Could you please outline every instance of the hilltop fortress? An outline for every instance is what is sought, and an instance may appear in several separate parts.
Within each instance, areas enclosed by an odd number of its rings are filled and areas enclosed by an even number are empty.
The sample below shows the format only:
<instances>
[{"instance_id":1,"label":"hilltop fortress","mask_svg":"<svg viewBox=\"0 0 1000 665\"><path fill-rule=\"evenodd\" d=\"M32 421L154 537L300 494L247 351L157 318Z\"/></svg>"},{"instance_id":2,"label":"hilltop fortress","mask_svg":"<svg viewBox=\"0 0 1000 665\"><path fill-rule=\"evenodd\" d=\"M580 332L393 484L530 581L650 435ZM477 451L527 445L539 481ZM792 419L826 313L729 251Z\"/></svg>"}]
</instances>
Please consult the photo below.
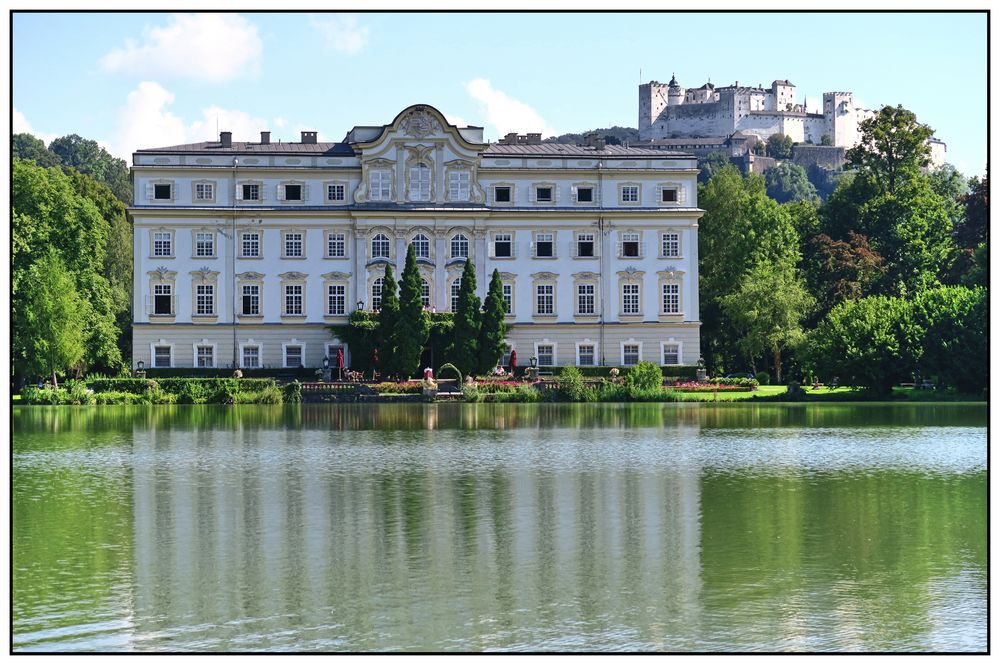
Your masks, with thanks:
<instances>
[{"instance_id":1,"label":"hilltop fortress","mask_svg":"<svg viewBox=\"0 0 1000 665\"><path fill-rule=\"evenodd\" d=\"M878 112L856 106L852 92L827 92L823 94L822 113L808 112L804 104L796 101L796 86L788 80L774 80L769 88L743 86L737 81L732 86L716 87L709 82L697 88L683 88L673 75L668 85L655 81L639 85L639 108L638 129L641 144L667 147L679 139L740 138L753 136L762 141L775 134L784 134L797 143L821 145L824 135L829 137L829 145L844 149L854 147L860 140L859 124ZM932 162L944 163L945 143L931 138Z\"/></svg>"},{"instance_id":2,"label":"hilltop fortress","mask_svg":"<svg viewBox=\"0 0 1000 665\"><path fill-rule=\"evenodd\" d=\"M823 94L823 113L808 113L804 104L796 102L796 86L788 80L774 80L770 88L741 86L738 81L730 86L716 88L713 84L707 83L698 88L683 88L673 76L668 84L653 81L639 86L639 131L641 140L728 136L738 131L747 134L754 134L762 140L779 133L791 137L794 142L820 144L824 134L829 135L834 146L850 148L858 142L858 124L877 112L855 106L852 92L828 92Z\"/></svg>"}]
</instances>

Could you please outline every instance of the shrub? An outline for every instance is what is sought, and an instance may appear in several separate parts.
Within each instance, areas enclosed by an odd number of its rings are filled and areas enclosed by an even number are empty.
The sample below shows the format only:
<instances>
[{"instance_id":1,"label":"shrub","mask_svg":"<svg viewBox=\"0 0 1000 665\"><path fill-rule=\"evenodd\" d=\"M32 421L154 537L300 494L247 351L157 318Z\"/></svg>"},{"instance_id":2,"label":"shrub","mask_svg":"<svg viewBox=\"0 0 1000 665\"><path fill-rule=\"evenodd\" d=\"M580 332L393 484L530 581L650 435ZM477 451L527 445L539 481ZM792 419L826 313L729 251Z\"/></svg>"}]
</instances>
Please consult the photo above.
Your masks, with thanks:
<instances>
[{"instance_id":1,"label":"shrub","mask_svg":"<svg viewBox=\"0 0 1000 665\"><path fill-rule=\"evenodd\" d=\"M95 393L95 404L106 405L135 404L142 402L141 396L133 393L123 392L107 391L109 392Z\"/></svg>"},{"instance_id":2,"label":"shrub","mask_svg":"<svg viewBox=\"0 0 1000 665\"><path fill-rule=\"evenodd\" d=\"M559 377L559 392L561 397L569 401L581 401L584 389L583 377L579 369L573 366L566 366L562 368Z\"/></svg>"},{"instance_id":3,"label":"shrub","mask_svg":"<svg viewBox=\"0 0 1000 665\"><path fill-rule=\"evenodd\" d=\"M658 389L662 386L663 376L659 366L649 361L641 361L631 369L625 377L624 381L627 389L630 393L648 390Z\"/></svg>"},{"instance_id":4,"label":"shrub","mask_svg":"<svg viewBox=\"0 0 1000 665\"><path fill-rule=\"evenodd\" d=\"M769 385L770 381L770 377L769 373L765 371L761 371L756 374L755 378L759 385Z\"/></svg>"},{"instance_id":5,"label":"shrub","mask_svg":"<svg viewBox=\"0 0 1000 665\"><path fill-rule=\"evenodd\" d=\"M417 394L422 392L422 384L419 380L400 383L392 382L382 382L371 387L380 394Z\"/></svg>"},{"instance_id":6,"label":"shrub","mask_svg":"<svg viewBox=\"0 0 1000 665\"><path fill-rule=\"evenodd\" d=\"M483 398L483 394L476 385L472 384L462 385L462 394L466 402L480 402Z\"/></svg>"},{"instance_id":7,"label":"shrub","mask_svg":"<svg viewBox=\"0 0 1000 665\"><path fill-rule=\"evenodd\" d=\"M727 378L720 377L710 379L708 383L719 385L728 385L746 387L746 388L755 389L760 385L756 378L740 377L731 377Z\"/></svg>"},{"instance_id":8,"label":"shrub","mask_svg":"<svg viewBox=\"0 0 1000 665\"><path fill-rule=\"evenodd\" d=\"M297 380L289 383L284 386L284 401L291 403L296 403L301 402L302 397L301 390L301 385Z\"/></svg>"},{"instance_id":9,"label":"shrub","mask_svg":"<svg viewBox=\"0 0 1000 665\"><path fill-rule=\"evenodd\" d=\"M279 404L283 403L284 399L281 389L274 384L260 391L252 392L242 392L234 395L234 404Z\"/></svg>"}]
</instances>

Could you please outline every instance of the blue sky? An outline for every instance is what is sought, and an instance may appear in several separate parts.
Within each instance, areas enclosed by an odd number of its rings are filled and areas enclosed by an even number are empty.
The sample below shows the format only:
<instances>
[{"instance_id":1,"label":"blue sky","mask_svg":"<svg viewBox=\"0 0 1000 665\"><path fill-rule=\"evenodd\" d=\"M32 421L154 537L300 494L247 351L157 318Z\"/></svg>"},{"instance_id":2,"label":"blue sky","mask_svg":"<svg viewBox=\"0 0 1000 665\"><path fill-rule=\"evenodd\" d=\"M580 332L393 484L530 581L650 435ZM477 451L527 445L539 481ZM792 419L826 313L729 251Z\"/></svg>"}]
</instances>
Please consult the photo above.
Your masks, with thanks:
<instances>
[{"instance_id":1,"label":"blue sky","mask_svg":"<svg viewBox=\"0 0 1000 665\"><path fill-rule=\"evenodd\" d=\"M271 131L273 139L296 140L301 129L318 129L322 140L340 140L352 126L385 124L410 103L429 103L460 124L485 125L487 138L495 139L507 131L561 133L612 125L637 126L637 83L654 79L666 82L674 72L683 86L740 83L769 85L773 79L789 79L798 86L799 97L817 105L824 91L849 90L867 107L901 104L912 110L948 144L948 160L968 175L982 175L987 160L986 14L816 13L535 13L478 14L462 13L291 14L253 12L242 14L15 14L13 18L13 87L14 131L29 131L46 140L73 132L96 140L122 158L138 148L212 139L218 129L234 131L234 140L255 140L263 128Z\"/></svg>"}]
</instances>

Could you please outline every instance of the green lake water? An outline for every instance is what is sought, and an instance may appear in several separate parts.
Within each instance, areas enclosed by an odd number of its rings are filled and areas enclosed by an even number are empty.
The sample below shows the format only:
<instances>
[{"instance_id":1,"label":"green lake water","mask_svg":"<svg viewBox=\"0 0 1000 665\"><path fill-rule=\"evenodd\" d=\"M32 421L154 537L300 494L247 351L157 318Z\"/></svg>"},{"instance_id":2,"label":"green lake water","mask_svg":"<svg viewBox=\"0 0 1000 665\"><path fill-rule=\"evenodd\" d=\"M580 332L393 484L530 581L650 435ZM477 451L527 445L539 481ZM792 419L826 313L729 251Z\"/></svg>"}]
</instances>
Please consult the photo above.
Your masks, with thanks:
<instances>
[{"instance_id":1,"label":"green lake water","mask_svg":"<svg viewBox=\"0 0 1000 665\"><path fill-rule=\"evenodd\" d=\"M334 651L428 650L885 651L983 651L987 648L987 407L982 404L688 404L511 404L68 407L13 407L13 650L18 651Z\"/></svg>"}]
</instances>

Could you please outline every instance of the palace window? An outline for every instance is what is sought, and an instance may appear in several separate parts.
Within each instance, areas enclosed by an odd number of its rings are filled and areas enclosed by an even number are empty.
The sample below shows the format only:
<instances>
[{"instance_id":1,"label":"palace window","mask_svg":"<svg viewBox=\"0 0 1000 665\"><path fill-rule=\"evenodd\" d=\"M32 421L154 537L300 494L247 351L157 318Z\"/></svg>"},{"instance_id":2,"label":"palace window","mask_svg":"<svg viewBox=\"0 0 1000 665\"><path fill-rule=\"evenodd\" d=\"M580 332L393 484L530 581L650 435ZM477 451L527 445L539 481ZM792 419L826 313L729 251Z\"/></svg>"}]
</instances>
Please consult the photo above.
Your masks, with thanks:
<instances>
[{"instance_id":1,"label":"palace window","mask_svg":"<svg viewBox=\"0 0 1000 665\"><path fill-rule=\"evenodd\" d=\"M195 183L195 200L202 201L210 201L214 200L214 183Z\"/></svg>"},{"instance_id":2,"label":"palace window","mask_svg":"<svg viewBox=\"0 0 1000 665\"><path fill-rule=\"evenodd\" d=\"M256 284L246 284L242 286L242 315L247 316L256 316L260 315L260 285Z\"/></svg>"},{"instance_id":3,"label":"palace window","mask_svg":"<svg viewBox=\"0 0 1000 665\"><path fill-rule=\"evenodd\" d=\"M155 284L153 288L153 315L173 315L174 311L173 304L172 284Z\"/></svg>"},{"instance_id":4,"label":"palace window","mask_svg":"<svg viewBox=\"0 0 1000 665\"><path fill-rule=\"evenodd\" d=\"M450 289L451 311L456 312L457 310L462 281L461 278L456 278L452 283Z\"/></svg>"},{"instance_id":5,"label":"palace window","mask_svg":"<svg viewBox=\"0 0 1000 665\"><path fill-rule=\"evenodd\" d=\"M577 234L576 243L578 257L595 257L595 247L594 234L590 233L582 233Z\"/></svg>"},{"instance_id":6,"label":"palace window","mask_svg":"<svg viewBox=\"0 0 1000 665\"><path fill-rule=\"evenodd\" d=\"M415 258L429 258L429 248L430 246L428 237L422 233L417 233L410 242L414 250Z\"/></svg>"},{"instance_id":7,"label":"palace window","mask_svg":"<svg viewBox=\"0 0 1000 665\"><path fill-rule=\"evenodd\" d=\"M505 311L508 315L513 313L513 286L510 284L502 284L502 296L505 308Z\"/></svg>"},{"instance_id":8,"label":"palace window","mask_svg":"<svg viewBox=\"0 0 1000 665\"><path fill-rule=\"evenodd\" d=\"M301 345L285 345L284 349L285 353L285 367L290 368L297 368L303 366L303 350Z\"/></svg>"},{"instance_id":9,"label":"palace window","mask_svg":"<svg viewBox=\"0 0 1000 665\"><path fill-rule=\"evenodd\" d=\"M214 285L210 284L200 284L196 286L196 305L195 314L202 316L211 316L215 314L214 305Z\"/></svg>"},{"instance_id":10,"label":"palace window","mask_svg":"<svg viewBox=\"0 0 1000 665\"><path fill-rule=\"evenodd\" d=\"M380 277L374 280L371 287L371 309L376 312L381 310L382 296L382 289L384 281L384 278Z\"/></svg>"},{"instance_id":11,"label":"palace window","mask_svg":"<svg viewBox=\"0 0 1000 665\"><path fill-rule=\"evenodd\" d=\"M260 368L260 347L255 345L246 345L242 347L242 367L251 368Z\"/></svg>"},{"instance_id":12,"label":"palace window","mask_svg":"<svg viewBox=\"0 0 1000 665\"><path fill-rule=\"evenodd\" d=\"M299 316L303 315L303 286L300 284L290 284L285 286L284 310L283 314L290 316Z\"/></svg>"},{"instance_id":13,"label":"palace window","mask_svg":"<svg viewBox=\"0 0 1000 665\"><path fill-rule=\"evenodd\" d=\"M640 355L640 348L638 344L624 344L622 347L622 364L625 366L630 366L638 364Z\"/></svg>"},{"instance_id":14,"label":"palace window","mask_svg":"<svg viewBox=\"0 0 1000 665\"><path fill-rule=\"evenodd\" d=\"M510 186L494 186L494 203L510 203L512 200L512 190Z\"/></svg>"},{"instance_id":15,"label":"palace window","mask_svg":"<svg viewBox=\"0 0 1000 665\"><path fill-rule=\"evenodd\" d=\"M463 234L459 234L452 237L450 244L451 246L451 258L468 258L469 254L469 239Z\"/></svg>"},{"instance_id":16,"label":"palace window","mask_svg":"<svg viewBox=\"0 0 1000 665\"><path fill-rule=\"evenodd\" d=\"M371 250L372 258L389 258L390 245L388 237L381 232L373 237L371 244Z\"/></svg>"},{"instance_id":17,"label":"palace window","mask_svg":"<svg viewBox=\"0 0 1000 665\"><path fill-rule=\"evenodd\" d=\"M591 315L595 313L595 286L592 284L580 284L577 288L577 313L583 315Z\"/></svg>"},{"instance_id":18,"label":"palace window","mask_svg":"<svg viewBox=\"0 0 1000 665\"><path fill-rule=\"evenodd\" d=\"M680 285L675 283L663 284L662 291L662 305L664 314L675 314L680 313Z\"/></svg>"},{"instance_id":19,"label":"palace window","mask_svg":"<svg viewBox=\"0 0 1000 665\"><path fill-rule=\"evenodd\" d=\"M639 233L623 233L622 236L621 249L620 256L627 258L637 258L641 256L640 235Z\"/></svg>"},{"instance_id":20,"label":"palace window","mask_svg":"<svg viewBox=\"0 0 1000 665\"><path fill-rule=\"evenodd\" d=\"M639 284L622 284L622 315L638 315L640 311Z\"/></svg>"},{"instance_id":21,"label":"palace window","mask_svg":"<svg viewBox=\"0 0 1000 665\"><path fill-rule=\"evenodd\" d=\"M156 200L172 200L172 184L154 184L153 189L153 198Z\"/></svg>"},{"instance_id":22,"label":"palace window","mask_svg":"<svg viewBox=\"0 0 1000 665\"><path fill-rule=\"evenodd\" d=\"M338 258L346 256L346 243L345 234L341 233L329 233L327 237L327 256L331 258Z\"/></svg>"},{"instance_id":23,"label":"palace window","mask_svg":"<svg viewBox=\"0 0 1000 665\"><path fill-rule=\"evenodd\" d=\"M346 312L346 286L342 284L330 284L327 290L327 315L344 315Z\"/></svg>"},{"instance_id":24,"label":"palace window","mask_svg":"<svg viewBox=\"0 0 1000 665\"><path fill-rule=\"evenodd\" d=\"M471 175L469 171L449 171L449 199L453 201L468 201L470 197L470 189Z\"/></svg>"},{"instance_id":25,"label":"palace window","mask_svg":"<svg viewBox=\"0 0 1000 665\"><path fill-rule=\"evenodd\" d=\"M513 257L512 234L501 234L499 233L494 235L494 258L508 258Z\"/></svg>"},{"instance_id":26,"label":"palace window","mask_svg":"<svg viewBox=\"0 0 1000 665\"><path fill-rule=\"evenodd\" d=\"M286 184L284 187L284 201L303 201L303 186L300 184Z\"/></svg>"},{"instance_id":27,"label":"palace window","mask_svg":"<svg viewBox=\"0 0 1000 665\"><path fill-rule=\"evenodd\" d=\"M678 201L678 193L677 189L671 188L662 188L661 191L661 202L668 203L666 202L674 203Z\"/></svg>"},{"instance_id":28,"label":"palace window","mask_svg":"<svg viewBox=\"0 0 1000 665\"><path fill-rule=\"evenodd\" d=\"M215 255L214 246L214 233L210 232L199 232L195 234L195 256L200 257L211 257Z\"/></svg>"},{"instance_id":29,"label":"palace window","mask_svg":"<svg viewBox=\"0 0 1000 665\"><path fill-rule=\"evenodd\" d=\"M675 233L664 233L661 238L661 247L662 257L667 258L680 256L679 234Z\"/></svg>"},{"instance_id":30,"label":"palace window","mask_svg":"<svg viewBox=\"0 0 1000 665\"><path fill-rule=\"evenodd\" d=\"M241 235L241 258L260 258L260 232L246 232Z\"/></svg>"},{"instance_id":31,"label":"palace window","mask_svg":"<svg viewBox=\"0 0 1000 665\"><path fill-rule=\"evenodd\" d=\"M242 184L242 199L245 200L257 201L261 200L261 190L259 184Z\"/></svg>"},{"instance_id":32,"label":"palace window","mask_svg":"<svg viewBox=\"0 0 1000 665\"><path fill-rule=\"evenodd\" d=\"M154 346L153 353L153 366L157 368L167 368L171 366L172 354L172 348L169 346Z\"/></svg>"},{"instance_id":33,"label":"palace window","mask_svg":"<svg viewBox=\"0 0 1000 665\"><path fill-rule=\"evenodd\" d=\"M633 203L639 201L639 187L636 185L623 185L620 190L621 194L621 201L624 203Z\"/></svg>"},{"instance_id":34,"label":"palace window","mask_svg":"<svg viewBox=\"0 0 1000 665\"><path fill-rule=\"evenodd\" d=\"M554 235L549 233L539 233L535 235L535 257L554 257Z\"/></svg>"},{"instance_id":35,"label":"palace window","mask_svg":"<svg viewBox=\"0 0 1000 665\"><path fill-rule=\"evenodd\" d=\"M535 190L536 198L536 202L553 202L553 187L549 186L537 186Z\"/></svg>"},{"instance_id":36,"label":"palace window","mask_svg":"<svg viewBox=\"0 0 1000 665\"><path fill-rule=\"evenodd\" d=\"M426 309L430 309L430 285L426 279L421 279L421 300L422 306Z\"/></svg>"},{"instance_id":37,"label":"palace window","mask_svg":"<svg viewBox=\"0 0 1000 665\"><path fill-rule=\"evenodd\" d=\"M410 168L410 175L409 192L411 201L430 201L431 195L431 171L427 164L420 163Z\"/></svg>"},{"instance_id":38,"label":"palace window","mask_svg":"<svg viewBox=\"0 0 1000 665\"><path fill-rule=\"evenodd\" d=\"M209 345L198 345L196 348L196 367L207 368L214 367L214 347Z\"/></svg>"},{"instance_id":39,"label":"palace window","mask_svg":"<svg viewBox=\"0 0 1000 665\"><path fill-rule=\"evenodd\" d=\"M580 344L578 347L578 365L585 366L591 366L595 365L595 347L591 344Z\"/></svg>"},{"instance_id":40,"label":"palace window","mask_svg":"<svg viewBox=\"0 0 1000 665\"><path fill-rule=\"evenodd\" d=\"M676 365L680 364L680 348L679 344L673 343L665 343L662 345L663 357L662 365Z\"/></svg>"},{"instance_id":41,"label":"palace window","mask_svg":"<svg viewBox=\"0 0 1000 665\"><path fill-rule=\"evenodd\" d=\"M303 258L303 233L295 232L288 232L284 234L284 258Z\"/></svg>"},{"instance_id":42,"label":"palace window","mask_svg":"<svg viewBox=\"0 0 1000 665\"><path fill-rule=\"evenodd\" d=\"M386 201L390 200L391 194L391 171L383 169L377 169L369 172L370 199L374 201Z\"/></svg>"},{"instance_id":43,"label":"palace window","mask_svg":"<svg viewBox=\"0 0 1000 665\"><path fill-rule=\"evenodd\" d=\"M554 286L550 284L539 284L536 288L536 314L541 315L550 315L554 314Z\"/></svg>"},{"instance_id":44,"label":"palace window","mask_svg":"<svg viewBox=\"0 0 1000 665\"><path fill-rule=\"evenodd\" d=\"M554 346L550 344L538 344L536 353L538 366L554 366Z\"/></svg>"},{"instance_id":45,"label":"palace window","mask_svg":"<svg viewBox=\"0 0 1000 665\"><path fill-rule=\"evenodd\" d=\"M327 201L341 202L345 200L346 196L346 188L344 184L329 184L327 187Z\"/></svg>"},{"instance_id":46,"label":"palace window","mask_svg":"<svg viewBox=\"0 0 1000 665\"><path fill-rule=\"evenodd\" d=\"M579 203L588 203L593 202L593 187L576 187L576 201Z\"/></svg>"},{"instance_id":47,"label":"palace window","mask_svg":"<svg viewBox=\"0 0 1000 665\"><path fill-rule=\"evenodd\" d=\"M172 232L153 232L153 256L158 257L167 257L172 256Z\"/></svg>"}]
</instances>

